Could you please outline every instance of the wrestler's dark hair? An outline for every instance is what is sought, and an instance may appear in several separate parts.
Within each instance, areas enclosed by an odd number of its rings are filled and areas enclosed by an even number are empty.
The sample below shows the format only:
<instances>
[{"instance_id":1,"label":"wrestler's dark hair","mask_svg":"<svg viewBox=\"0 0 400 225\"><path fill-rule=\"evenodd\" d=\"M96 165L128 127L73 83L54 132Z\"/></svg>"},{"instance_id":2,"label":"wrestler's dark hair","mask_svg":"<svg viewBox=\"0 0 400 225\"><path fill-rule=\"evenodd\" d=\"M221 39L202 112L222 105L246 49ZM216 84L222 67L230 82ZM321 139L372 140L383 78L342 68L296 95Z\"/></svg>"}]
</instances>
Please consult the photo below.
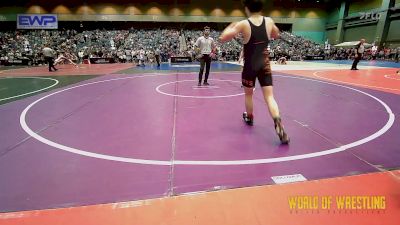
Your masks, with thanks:
<instances>
[{"instance_id":1,"label":"wrestler's dark hair","mask_svg":"<svg viewBox=\"0 0 400 225\"><path fill-rule=\"evenodd\" d=\"M250 12L254 13L262 11L264 4L264 0L242 0L242 4L246 7L247 7Z\"/></svg>"}]
</instances>

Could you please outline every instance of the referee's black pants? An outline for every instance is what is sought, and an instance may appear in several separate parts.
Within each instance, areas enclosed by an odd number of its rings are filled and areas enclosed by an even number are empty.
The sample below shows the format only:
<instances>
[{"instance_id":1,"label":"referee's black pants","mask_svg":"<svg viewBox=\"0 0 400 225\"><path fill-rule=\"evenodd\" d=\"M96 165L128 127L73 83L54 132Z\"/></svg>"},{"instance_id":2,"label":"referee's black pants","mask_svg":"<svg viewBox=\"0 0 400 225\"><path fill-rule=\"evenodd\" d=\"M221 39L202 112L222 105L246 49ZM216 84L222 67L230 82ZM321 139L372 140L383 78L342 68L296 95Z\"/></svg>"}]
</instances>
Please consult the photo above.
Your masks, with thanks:
<instances>
[{"instance_id":1,"label":"referee's black pants","mask_svg":"<svg viewBox=\"0 0 400 225\"><path fill-rule=\"evenodd\" d=\"M157 67L160 67L160 55L155 55L155 58L157 63Z\"/></svg>"},{"instance_id":2,"label":"referee's black pants","mask_svg":"<svg viewBox=\"0 0 400 225\"><path fill-rule=\"evenodd\" d=\"M211 58L209 54L203 54L203 55L200 59L200 64L199 79L199 83L201 83L204 70L204 66L206 66L206 69L204 82L207 82L209 75L211 62Z\"/></svg>"},{"instance_id":3,"label":"referee's black pants","mask_svg":"<svg viewBox=\"0 0 400 225\"><path fill-rule=\"evenodd\" d=\"M361 58L361 54L358 54L358 56L356 56L353 62L351 69L357 69L357 66Z\"/></svg>"},{"instance_id":4,"label":"referee's black pants","mask_svg":"<svg viewBox=\"0 0 400 225\"><path fill-rule=\"evenodd\" d=\"M49 71L51 72L53 67L54 71L58 70L54 67L54 61L53 57L45 57L45 59L49 66Z\"/></svg>"}]
</instances>

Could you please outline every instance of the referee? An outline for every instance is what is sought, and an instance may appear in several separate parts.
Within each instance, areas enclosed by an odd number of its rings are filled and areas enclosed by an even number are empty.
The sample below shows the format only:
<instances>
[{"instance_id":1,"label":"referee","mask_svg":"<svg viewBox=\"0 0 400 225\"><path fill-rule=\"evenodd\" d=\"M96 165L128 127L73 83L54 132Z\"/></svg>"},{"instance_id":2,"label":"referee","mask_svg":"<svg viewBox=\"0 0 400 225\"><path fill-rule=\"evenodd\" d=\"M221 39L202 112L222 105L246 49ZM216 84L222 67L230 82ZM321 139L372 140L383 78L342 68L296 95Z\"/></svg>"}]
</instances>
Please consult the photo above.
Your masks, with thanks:
<instances>
[{"instance_id":1,"label":"referee","mask_svg":"<svg viewBox=\"0 0 400 225\"><path fill-rule=\"evenodd\" d=\"M207 26L205 27L204 28L204 35L198 38L195 44L196 48L196 52L199 56L198 57L200 61L200 65L199 78L198 86L201 86L203 73L204 71L204 66L206 66L205 78L203 83L206 87L210 84L206 81L208 80L211 62L211 58L210 54L215 51L215 44L213 38L209 37L210 32L210 28Z\"/></svg>"},{"instance_id":2,"label":"referee","mask_svg":"<svg viewBox=\"0 0 400 225\"><path fill-rule=\"evenodd\" d=\"M53 68L55 72L56 71L58 70L54 67L54 58L55 52L54 50L50 48L48 44L46 44L42 51L43 54L46 62L49 64L49 73L50 71L51 73Z\"/></svg>"},{"instance_id":3,"label":"referee","mask_svg":"<svg viewBox=\"0 0 400 225\"><path fill-rule=\"evenodd\" d=\"M356 45L355 54L355 56L354 61L352 65L351 70L358 70L357 66L365 50L364 43L365 43L365 39L361 39L359 43L359 44Z\"/></svg>"}]
</instances>

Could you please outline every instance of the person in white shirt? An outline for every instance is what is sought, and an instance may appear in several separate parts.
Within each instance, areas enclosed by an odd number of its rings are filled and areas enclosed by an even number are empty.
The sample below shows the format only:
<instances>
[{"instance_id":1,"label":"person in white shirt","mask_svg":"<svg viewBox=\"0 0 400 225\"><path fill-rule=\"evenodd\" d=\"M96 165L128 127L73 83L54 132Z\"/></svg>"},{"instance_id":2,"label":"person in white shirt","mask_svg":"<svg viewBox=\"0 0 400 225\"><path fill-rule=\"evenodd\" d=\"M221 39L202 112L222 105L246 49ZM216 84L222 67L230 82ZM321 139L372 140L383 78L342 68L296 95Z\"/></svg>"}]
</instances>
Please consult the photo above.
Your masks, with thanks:
<instances>
[{"instance_id":1,"label":"person in white shirt","mask_svg":"<svg viewBox=\"0 0 400 225\"><path fill-rule=\"evenodd\" d=\"M43 54L46 62L48 63L49 67L49 72L53 72L52 71L53 68L55 72L56 71L58 70L54 67L54 58L55 52L54 50L50 48L48 44L46 44L42 51Z\"/></svg>"},{"instance_id":2,"label":"person in white shirt","mask_svg":"<svg viewBox=\"0 0 400 225\"><path fill-rule=\"evenodd\" d=\"M139 52L139 62L138 66L145 66L144 62L145 60L145 53L144 49L141 49Z\"/></svg>"},{"instance_id":3,"label":"person in white shirt","mask_svg":"<svg viewBox=\"0 0 400 225\"><path fill-rule=\"evenodd\" d=\"M84 62L83 61L84 54L83 50L81 50L78 52L79 62L80 63Z\"/></svg>"},{"instance_id":4,"label":"person in white shirt","mask_svg":"<svg viewBox=\"0 0 400 225\"><path fill-rule=\"evenodd\" d=\"M358 70L357 67L357 65L362 57L363 54L365 49L364 45L365 41L365 39L361 39L359 43L359 44L356 45L355 53L355 57L352 65L351 70Z\"/></svg>"},{"instance_id":5,"label":"person in white shirt","mask_svg":"<svg viewBox=\"0 0 400 225\"><path fill-rule=\"evenodd\" d=\"M213 38L209 37L210 32L210 28L207 26L205 27L204 28L204 35L198 38L195 44L197 52L199 56L198 57L200 61L200 68L198 80L198 86L201 86L202 78L204 70L204 66L206 66L206 69L204 81L203 85L209 85L208 80L210 70L211 62L211 56L210 56L214 51L215 53L215 48L216 46L214 41Z\"/></svg>"}]
</instances>

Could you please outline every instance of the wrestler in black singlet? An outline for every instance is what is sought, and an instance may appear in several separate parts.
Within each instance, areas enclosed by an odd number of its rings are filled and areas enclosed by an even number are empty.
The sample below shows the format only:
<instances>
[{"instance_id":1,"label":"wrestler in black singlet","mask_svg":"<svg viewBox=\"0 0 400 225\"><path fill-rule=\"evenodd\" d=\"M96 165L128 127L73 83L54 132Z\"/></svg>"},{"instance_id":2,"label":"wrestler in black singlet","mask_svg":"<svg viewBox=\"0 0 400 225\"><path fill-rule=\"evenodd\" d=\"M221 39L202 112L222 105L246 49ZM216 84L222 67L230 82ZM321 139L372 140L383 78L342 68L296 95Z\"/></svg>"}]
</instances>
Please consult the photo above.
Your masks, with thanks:
<instances>
[{"instance_id":1,"label":"wrestler in black singlet","mask_svg":"<svg viewBox=\"0 0 400 225\"><path fill-rule=\"evenodd\" d=\"M257 77L261 86L272 86L272 76L270 66L268 47L269 41L266 31L265 22L265 18L263 18L263 22L260 26L256 26L248 19L251 29L251 35L250 39L248 43L244 45L244 65L242 73L242 82L243 86L251 88L255 86L255 81Z\"/></svg>"}]
</instances>

